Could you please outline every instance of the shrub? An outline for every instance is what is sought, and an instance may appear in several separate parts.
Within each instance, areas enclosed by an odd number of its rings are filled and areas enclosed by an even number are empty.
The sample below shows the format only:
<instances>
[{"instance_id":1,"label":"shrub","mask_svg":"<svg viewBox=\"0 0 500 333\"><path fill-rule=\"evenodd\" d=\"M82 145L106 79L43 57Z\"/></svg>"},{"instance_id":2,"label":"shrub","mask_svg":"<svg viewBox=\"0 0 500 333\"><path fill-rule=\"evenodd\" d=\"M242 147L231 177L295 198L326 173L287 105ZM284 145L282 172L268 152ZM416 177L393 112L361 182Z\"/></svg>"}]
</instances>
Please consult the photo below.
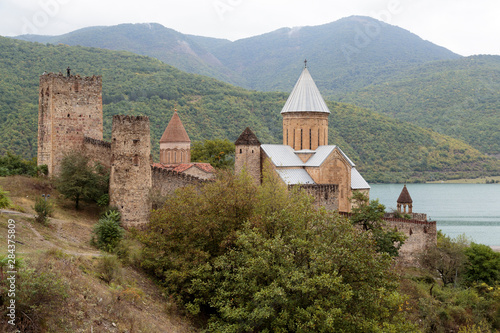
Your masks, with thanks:
<instances>
[{"instance_id":1,"label":"shrub","mask_svg":"<svg viewBox=\"0 0 500 333\"><path fill-rule=\"evenodd\" d=\"M469 284L483 282L490 285L500 281L500 253L495 252L488 246L481 244L471 243L469 247L465 251L468 261L465 273L466 279Z\"/></svg>"},{"instance_id":2,"label":"shrub","mask_svg":"<svg viewBox=\"0 0 500 333\"><path fill-rule=\"evenodd\" d=\"M53 212L53 208L51 203L45 198L41 197L38 197L35 202L35 204L34 209L37 214L35 217L35 221L41 224L45 225L47 224L47 220L49 216L52 216Z\"/></svg>"},{"instance_id":3,"label":"shrub","mask_svg":"<svg viewBox=\"0 0 500 333\"><path fill-rule=\"evenodd\" d=\"M120 224L120 213L115 210L108 210L99 220L92 231L93 235L91 240L91 244L97 247L102 250L106 251L111 252L115 249L123 237L124 235L124 230Z\"/></svg>"},{"instance_id":4,"label":"shrub","mask_svg":"<svg viewBox=\"0 0 500 333\"><path fill-rule=\"evenodd\" d=\"M113 281L121 279L121 265L119 260L116 255L107 255L100 258L97 268L98 277L102 280L109 284Z\"/></svg>"},{"instance_id":5,"label":"shrub","mask_svg":"<svg viewBox=\"0 0 500 333\"><path fill-rule=\"evenodd\" d=\"M7 208L9 208L11 205L11 201L9 197L8 196L8 192L2 190L4 189L0 188L0 209Z\"/></svg>"}]
</instances>

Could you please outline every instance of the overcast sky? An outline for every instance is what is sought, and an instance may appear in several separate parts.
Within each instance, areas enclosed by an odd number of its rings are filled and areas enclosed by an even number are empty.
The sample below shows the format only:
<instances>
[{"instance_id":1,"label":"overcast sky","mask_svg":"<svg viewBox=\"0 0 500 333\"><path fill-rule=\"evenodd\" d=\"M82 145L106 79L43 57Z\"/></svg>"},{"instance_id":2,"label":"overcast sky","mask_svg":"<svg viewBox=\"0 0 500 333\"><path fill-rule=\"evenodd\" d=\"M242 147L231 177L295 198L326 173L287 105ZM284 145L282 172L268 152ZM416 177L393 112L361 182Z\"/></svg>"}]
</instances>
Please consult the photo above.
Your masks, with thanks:
<instances>
[{"instance_id":1,"label":"overcast sky","mask_svg":"<svg viewBox=\"0 0 500 333\"><path fill-rule=\"evenodd\" d=\"M500 0L303 0L123 0L119 1L99 0L0 0L0 36L12 36L28 33L48 35L58 35L88 26L156 22L183 33L234 40L266 33L282 27L293 27L329 23L344 17L354 15L366 15L406 29L425 39L465 56L475 54L493 54L500 55Z\"/></svg>"}]
</instances>

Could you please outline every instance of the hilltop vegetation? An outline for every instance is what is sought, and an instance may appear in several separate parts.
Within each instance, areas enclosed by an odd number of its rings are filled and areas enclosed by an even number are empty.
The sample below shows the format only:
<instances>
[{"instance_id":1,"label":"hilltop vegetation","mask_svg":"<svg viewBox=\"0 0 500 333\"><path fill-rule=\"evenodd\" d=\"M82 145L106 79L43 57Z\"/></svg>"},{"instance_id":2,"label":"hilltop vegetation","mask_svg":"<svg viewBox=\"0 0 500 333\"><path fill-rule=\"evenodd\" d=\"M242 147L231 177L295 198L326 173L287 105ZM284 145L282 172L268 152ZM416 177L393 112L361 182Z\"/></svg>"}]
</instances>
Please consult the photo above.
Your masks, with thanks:
<instances>
[{"instance_id":1,"label":"hilltop vegetation","mask_svg":"<svg viewBox=\"0 0 500 333\"><path fill-rule=\"evenodd\" d=\"M3 135L0 144L0 154L10 151L26 158L35 157L37 144L38 78L43 71L60 71L69 66L76 75L103 75L103 98L105 139L109 140L112 114L148 115L151 123L151 138L154 158L158 158L159 140L175 108L177 108L187 131L193 141L208 139L228 139L233 142L248 125L258 136L262 143L280 143L282 139L282 123L280 111L286 100L287 95L283 93L250 91L223 83L207 77L184 73L155 59L129 53L82 47L71 47L64 45L43 45L4 38L0 38L0 129ZM402 181L464 177L498 174L500 167L498 161L490 159L464 143L348 104L330 103L331 109L329 143L339 145L353 160L369 181Z\"/></svg>"},{"instance_id":2,"label":"hilltop vegetation","mask_svg":"<svg viewBox=\"0 0 500 333\"><path fill-rule=\"evenodd\" d=\"M346 102L369 108L383 114L421 126L463 141L484 153L496 155L500 153L500 135L498 129L500 125L500 56L476 56L464 58L444 48L424 40L408 31L369 17L351 16L328 24L293 28L284 28L261 35L235 41L197 36L185 35L157 24L125 24L109 27L94 27L82 29L60 36L20 36L16 38L34 41L89 46L119 50L125 50L157 58L184 71L206 75L247 88L265 91L290 91L299 75L304 59L308 59L311 73L324 96L334 100Z\"/></svg>"}]
</instances>

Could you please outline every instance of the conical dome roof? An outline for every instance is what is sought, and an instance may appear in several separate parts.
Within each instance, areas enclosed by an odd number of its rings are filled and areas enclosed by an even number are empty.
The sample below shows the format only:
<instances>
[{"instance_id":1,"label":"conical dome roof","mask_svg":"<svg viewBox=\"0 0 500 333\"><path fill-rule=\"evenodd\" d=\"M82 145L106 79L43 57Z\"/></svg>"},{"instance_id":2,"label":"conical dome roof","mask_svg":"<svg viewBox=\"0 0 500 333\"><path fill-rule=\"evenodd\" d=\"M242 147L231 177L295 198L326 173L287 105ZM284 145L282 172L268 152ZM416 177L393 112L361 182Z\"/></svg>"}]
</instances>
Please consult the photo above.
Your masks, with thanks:
<instances>
[{"instance_id":1,"label":"conical dome roof","mask_svg":"<svg viewBox=\"0 0 500 333\"><path fill-rule=\"evenodd\" d=\"M397 201L397 203L408 204L413 202L411 197L407 189L406 185L405 184L400 195Z\"/></svg>"},{"instance_id":2,"label":"conical dome roof","mask_svg":"<svg viewBox=\"0 0 500 333\"><path fill-rule=\"evenodd\" d=\"M247 127L235 142L235 145L243 145L258 146L262 145L258 139L255 134L251 131L249 127Z\"/></svg>"},{"instance_id":3,"label":"conical dome roof","mask_svg":"<svg viewBox=\"0 0 500 333\"><path fill-rule=\"evenodd\" d=\"M294 112L319 112L330 113L330 112L315 83L306 66L294 87L283 108L281 113Z\"/></svg>"},{"instance_id":4,"label":"conical dome roof","mask_svg":"<svg viewBox=\"0 0 500 333\"><path fill-rule=\"evenodd\" d=\"M176 142L191 142L187 133L176 111L175 111L162 136L159 143Z\"/></svg>"}]
</instances>

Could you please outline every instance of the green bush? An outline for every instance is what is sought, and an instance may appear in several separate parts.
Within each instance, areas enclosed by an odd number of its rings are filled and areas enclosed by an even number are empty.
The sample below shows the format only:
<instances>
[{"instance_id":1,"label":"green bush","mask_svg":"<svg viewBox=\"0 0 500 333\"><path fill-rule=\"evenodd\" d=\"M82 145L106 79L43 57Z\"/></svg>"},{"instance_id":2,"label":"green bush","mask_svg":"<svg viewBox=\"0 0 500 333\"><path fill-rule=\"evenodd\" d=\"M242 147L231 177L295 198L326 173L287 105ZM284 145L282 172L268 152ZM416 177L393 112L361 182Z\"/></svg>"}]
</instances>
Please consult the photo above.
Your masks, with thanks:
<instances>
[{"instance_id":1,"label":"green bush","mask_svg":"<svg viewBox=\"0 0 500 333\"><path fill-rule=\"evenodd\" d=\"M0 209L7 208L9 208L11 205L12 204L10 199L8 196L8 192L3 190L0 186Z\"/></svg>"},{"instance_id":2,"label":"green bush","mask_svg":"<svg viewBox=\"0 0 500 333\"><path fill-rule=\"evenodd\" d=\"M102 280L109 284L113 281L120 280L121 278L121 265L119 260L116 255L107 255L100 258L98 263L97 268L98 277Z\"/></svg>"},{"instance_id":3,"label":"green bush","mask_svg":"<svg viewBox=\"0 0 500 333\"><path fill-rule=\"evenodd\" d=\"M38 197L35 202L35 204L34 209L37 214L35 216L35 221L41 224L46 225L47 223L48 217L52 216L53 212L53 207L51 203L45 198L41 197Z\"/></svg>"},{"instance_id":4,"label":"green bush","mask_svg":"<svg viewBox=\"0 0 500 333\"><path fill-rule=\"evenodd\" d=\"M490 285L500 282L500 253L495 252L488 246L481 244L471 243L469 247L465 251L468 261L465 273L465 277L468 284L483 282Z\"/></svg>"},{"instance_id":5,"label":"green bush","mask_svg":"<svg viewBox=\"0 0 500 333\"><path fill-rule=\"evenodd\" d=\"M95 246L104 251L112 252L117 246L122 239L124 235L124 230L120 224L120 213L115 210L108 210L99 220L92 231L93 235L91 240L91 244Z\"/></svg>"}]
</instances>

